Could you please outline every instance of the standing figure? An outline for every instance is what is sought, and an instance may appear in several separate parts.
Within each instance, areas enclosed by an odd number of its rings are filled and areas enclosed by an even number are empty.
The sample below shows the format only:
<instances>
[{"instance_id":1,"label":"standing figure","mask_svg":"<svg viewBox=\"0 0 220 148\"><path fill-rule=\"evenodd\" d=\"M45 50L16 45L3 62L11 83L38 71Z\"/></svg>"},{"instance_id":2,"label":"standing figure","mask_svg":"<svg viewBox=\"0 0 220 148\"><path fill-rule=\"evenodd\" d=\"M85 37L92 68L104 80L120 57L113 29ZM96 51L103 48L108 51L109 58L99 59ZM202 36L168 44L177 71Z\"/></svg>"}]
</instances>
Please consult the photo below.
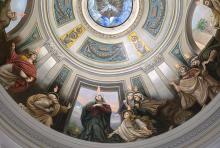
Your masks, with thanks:
<instances>
[{"instance_id":1,"label":"standing figure","mask_svg":"<svg viewBox=\"0 0 220 148\"><path fill-rule=\"evenodd\" d=\"M49 127L51 127L53 124L53 117L54 117L59 113L67 113L68 111L71 107L70 103L67 107L65 106L60 105L59 101L59 97L57 93L58 89L57 85L54 89L54 92L53 92L46 94L37 94L32 96L28 98L26 105L26 108L24 105L20 104L20 105L25 111L38 120L42 123Z\"/></svg>"},{"instance_id":2,"label":"standing figure","mask_svg":"<svg viewBox=\"0 0 220 148\"><path fill-rule=\"evenodd\" d=\"M119 127L114 131L110 134L109 134L108 138L112 138L111 137L116 134L118 135L127 142L130 142L149 137L152 133L152 131L148 129L146 125L139 122L139 120L136 120L134 115L132 111L124 111L123 113L123 117L124 119Z\"/></svg>"},{"instance_id":3,"label":"standing figure","mask_svg":"<svg viewBox=\"0 0 220 148\"><path fill-rule=\"evenodd\" d=\"M203 4L207 6L212 10L214 17L214 27L218 29L220 29L220 0L203 0Z\"/></svg>"},{"instance_id":4,"label":"standing figure","mask_svg":"<svg viewBox=\"0 0 220 148\"><path fill-rule=\"evenodd\" d=\"M35 64L35 63L37 59L37 52L33 51L28 51L25 53L20 55L16 54L15 49L15 45L16 44L12 43L12 50L10 58L8 59L6 64L1 66L0 67L0 84L1 84L6 88L4 89L8 90L13 93L17 93L22 92L26 90L35 82L37 75L37 70Z\"/></svg>"},{"instance_id":5,"label":"standing figure","mask_svg":"<svg viewBox=\"0 0 220 148\"><path fill-rule=\"evenodd\" d=\"M79 137L81 139L89 141L98 142L103 142L101 143L108 141L107 136L112 130L110 126L111 113L112 113L110 105L107 104L104 99L101 95L97 95L95 98L95 101L89 103L83 108L81 116L81 122L84 128Z\"/></svg>"}]
</instances>

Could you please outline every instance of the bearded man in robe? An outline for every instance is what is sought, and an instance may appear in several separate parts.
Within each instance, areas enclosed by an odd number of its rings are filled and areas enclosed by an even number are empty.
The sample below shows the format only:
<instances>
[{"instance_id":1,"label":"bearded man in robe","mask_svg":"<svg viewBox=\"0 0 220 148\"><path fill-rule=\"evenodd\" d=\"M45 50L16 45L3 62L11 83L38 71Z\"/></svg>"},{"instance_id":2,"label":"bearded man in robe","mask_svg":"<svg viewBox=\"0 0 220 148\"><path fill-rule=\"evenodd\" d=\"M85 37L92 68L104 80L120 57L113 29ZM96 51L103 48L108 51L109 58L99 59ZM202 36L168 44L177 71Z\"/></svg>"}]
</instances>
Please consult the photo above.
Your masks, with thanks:
<instances>
[{"instance_id":1,"label":"bearded man in robe","mask_svg":"<svg viewBox=\"0 0 220 148\"><path fill-rule=\"evenodd\" d=\"M1 31L7 27L10 23L11 20L15 21L17 18L16 12L12 12L11 9L10 3L11 5L11 0L2 0L4 1L0 1L0 29Z\"/></svg>"},{"instance_id":2,"label":"bearded man in robe","mask_svg":"<svg viewBox=\"0 0 220 148\"><path fill-rule=\"evenodd\" d=\"M20 105L25 111L42 123L49 127L51 127L53 124L53 117L54 117L60 113L67 113L71 107L70 103L68 106L64 106L60 105L59 101L59 97L57 93L58 91L58 87L57 85L54 89L54 92L53 92L46 94L37 94L29 97L27 100L26 106L25 106L21 104Z\"/></svg>"},{"instance_id":3,"label":"bearded man in robe","mask_svg":"<svg viewBox=\"0 0 220 148\"><path fill-rule=\"evenodd\" d=\"M219 82L216 80L210 75L209 74L207 70L207 65L205 65L212 61L214 61L213 57L214 57L215 52L213 52L215 51L211 52L211 54L208 60L203 62L204 63L201 63L198 56L193 57L191 60L190 64L191 68L197 68L201 70L202 74L202 75L207 82L208 82L210 87L213 87L213 89L215 88L217 93L218 92L220 91L220 82Z\"/></svg>"},{"instance_id":4,"label":"bearded man in robe","mask_svg":"<svg viewBox=\"0 0 220 148\"><path fill-rule=\"evenodd\" d=\"M199 60L201 60L201 64L205 66L202 66L206 69L210 76L211 76L218 81L220 81L220 50L219 52L220 48L220 44L216 39L212 39L214 40L210 42L213 44L213 45L205 49L201 52L199 56Z\"/></svg>"},{"instance_id":5,"label":"bearded man in robe","mask_svg":"<svg viewBox=\"0 0 220 148\"><path fill-rule=\"evenodd\" d=\"M201 70L197 68L193 68L189 69L185 66L181 66L179 69L179 73L181 77L181 78L178 85L174 82L171 83L179 94L181 98L181 105L183 109L188 109L192 107L196 102L202 106L203 107L206 105L209 100L209 99L213 99L218 92L217 91L215 87L210 86L209 82L201 75Z\"/></svg>"},{"instance_id":6,"label":"bearded man in robe","mask_svg":"<svg viewBox=\"0 0 220 148\"><path fill-rule=\"evenodd\" d=\"M202 0L203 4L207 6L212 10L214 17L214 27L218 29L220 29L220 0Z\"/></svg>"},{"instance_id":7,"label":"bearded man in robe","mask_svg":"<svg viewBox=\"0 0 220 148\"><path fill-rule=\"evenodd\" d=\"M35 63L37 59L37 53L33 51L27 51L26 53L19 55L15 52L15 45L16 44L12 43L12 49L10 57L7 60L6 64L0 66L0 84L2 84L5 88L7 90L12 93L18 93L23 92L28 89L31 85L33 85L36 80L37 74L37 70L35 64Z\"/></svg>"},{"instance_id":8,"label":"bearded man in robe","mask_svg":"<svg viewBox=\"0 0 220 148\"><path fill-rule=\"evenodd\" d=\"M107 104L104 99L101 95L97 95L94 101L89 103L83 107L82 113L81 116L81 122L83 126L83 130L80 135L79 138L84 140L96 142L102 142L100 143L106 142L108 141L107 136L112 130L110 125L111 113L112 113L110 105Z\"/></svg>"}]
</instances>

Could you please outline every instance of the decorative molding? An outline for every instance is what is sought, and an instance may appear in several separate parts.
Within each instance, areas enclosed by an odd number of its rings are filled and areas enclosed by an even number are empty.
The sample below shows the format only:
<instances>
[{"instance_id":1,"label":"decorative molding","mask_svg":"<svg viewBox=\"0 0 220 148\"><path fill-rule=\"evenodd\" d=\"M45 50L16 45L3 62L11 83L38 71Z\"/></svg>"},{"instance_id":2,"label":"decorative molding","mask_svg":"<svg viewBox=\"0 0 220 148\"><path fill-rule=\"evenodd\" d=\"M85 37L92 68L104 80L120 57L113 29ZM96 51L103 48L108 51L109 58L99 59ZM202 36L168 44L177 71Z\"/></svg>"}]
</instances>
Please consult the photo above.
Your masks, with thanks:
<instances>
[{"instance_id":1,"label":"decorative molding","mask_svg":"<svg viewBox=\"0 0 220 148\"><path fill-rule=\"evenodd\" d=\"M160 54L159 54L155 56L147 62L145 64L142 68L143 71L145 71L145 73L149 73L148 72L153 70L157 67L164 62L164 57Z\"/></svg>"},{"instance_id":2,"label":"decorative molding","mask_svg":"<svg viewBox=\"0 0 220 148\"><path fill-rule=\"evenodd\" d=\"M21 48L25 48L30 45L35 43L42 39L43 39L41 33L40 35L40 31L37 22L31 30L33 31L28 35L28 36L26 40L22 43L18 45L19 50Z\"/></svg>"},{"instance_id":3,"label":"decorative molding","mask_svg":"<svg viewBox=\"0 0 220 148\"><path fill-rule=\"evenodd\" d=\"M165 15L166 11L166 2L167 4L166 0L150 0L150 7L147 19L143 27L145 30L149 32L152 36L156 37L160 30L161 30Z\"/></svg>"},{"instance_id":4,"label":"decorative molding","mask_svg":"<svg viewBox=\"0 0 220 148\"><path fill-rule=\"evenodd\" d=\"M175 46L170 52L170 54L180 61L182 64L187 65L188 65L188 64L182 53L181 47L179 41L178 42Z\"/></svg>"},{"instance_id":5,"label":"decorative molding","mask_svg":"<svg viewBox=\"0 0 220 148\"><path fill-rule=\"evenodd\" d=\"M47 41L45 44L45 47L48 51L55 59L56 60L59 62L63 60L64 58L63 54L59 51L58 47L51 41Z\"/></svg>"}]
</instances>

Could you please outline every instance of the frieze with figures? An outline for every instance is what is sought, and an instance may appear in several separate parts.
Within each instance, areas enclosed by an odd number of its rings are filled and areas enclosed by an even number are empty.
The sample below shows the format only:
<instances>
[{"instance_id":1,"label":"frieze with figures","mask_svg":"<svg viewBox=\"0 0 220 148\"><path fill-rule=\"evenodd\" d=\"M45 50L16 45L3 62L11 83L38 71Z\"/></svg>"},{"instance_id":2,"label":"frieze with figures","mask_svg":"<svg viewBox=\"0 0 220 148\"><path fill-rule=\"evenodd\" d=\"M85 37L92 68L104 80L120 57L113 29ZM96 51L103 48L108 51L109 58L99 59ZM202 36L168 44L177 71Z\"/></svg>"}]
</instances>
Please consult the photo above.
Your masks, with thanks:
<instances>
[{"instance_id":1,"label":"frieze with figures","mask_svg":"<svg viewBox=\"0 0 220 148\"><path fill-rule=\"evenodd\" d=\"M122 43L112 44L108 44L99 42L94 40L90 38L88 38L83 45L80 50L80 54L92 60L94 60L98 62L122 62L127 60L127 56L126 54L124 45Z\"/></svg>"}]
</instances>

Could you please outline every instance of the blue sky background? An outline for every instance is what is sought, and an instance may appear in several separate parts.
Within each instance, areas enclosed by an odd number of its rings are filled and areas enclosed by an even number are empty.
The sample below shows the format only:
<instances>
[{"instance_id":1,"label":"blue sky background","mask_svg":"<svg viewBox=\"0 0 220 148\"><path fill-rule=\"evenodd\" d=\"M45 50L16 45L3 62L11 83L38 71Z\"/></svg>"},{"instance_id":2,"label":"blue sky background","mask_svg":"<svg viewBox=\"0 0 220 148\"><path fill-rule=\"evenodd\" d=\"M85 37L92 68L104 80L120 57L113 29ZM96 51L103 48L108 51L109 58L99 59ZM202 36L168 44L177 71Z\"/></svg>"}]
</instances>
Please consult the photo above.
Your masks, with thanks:
<instances>
[{"instance_id":1,"label":"blue sky background","mask_svg":"<svg viewBox=\"0 0 220 148\"><path fill-rule=\"evenodd\" d=\"M196 8L193 15L192 24L192 29L196 29L197 25L201 18L202 20L203 18L207 20L211 20L210 19L212 15L211 9L210 9L207 7L203 5L199 4Z\"/></svg>"},{"instance_id":2,"label":"blue sky background","mask_svg":"<svg viewBox=\"0 0 220 148\"><path fill-rule=\"evenodd\" d=\"M11 0L11 7L12 11L14 11L20 13L24 13L26 8L27 2L27 0ZM10 25L6 28L6 32L8 32L12 30L21 20L22 19L19 15L18 18L16 21L11 21Z\"/></svg>"}]
</instances>

